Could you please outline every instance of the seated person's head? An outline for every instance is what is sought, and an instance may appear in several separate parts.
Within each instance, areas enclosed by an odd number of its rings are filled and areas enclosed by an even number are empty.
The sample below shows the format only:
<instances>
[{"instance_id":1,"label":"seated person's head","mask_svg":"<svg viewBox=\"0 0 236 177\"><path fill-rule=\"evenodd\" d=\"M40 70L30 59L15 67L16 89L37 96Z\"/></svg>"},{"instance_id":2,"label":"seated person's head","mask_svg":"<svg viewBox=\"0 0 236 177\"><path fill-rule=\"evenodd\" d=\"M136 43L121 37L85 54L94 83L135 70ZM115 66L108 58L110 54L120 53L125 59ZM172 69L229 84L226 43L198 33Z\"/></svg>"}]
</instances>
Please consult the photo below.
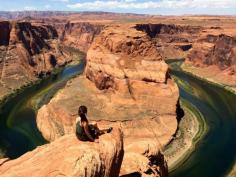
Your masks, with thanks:
<instances>
[{"instance_id":1,"label":"seated person's head","mask_svg":"<svg viewBox=\"0 0 236 177\"><path fill-rule=\"evenodd\" d=\"M86 115L87 113L87 107L83 105L79 107L78 114L80 116Z\"/></svg>"}]
</instances>

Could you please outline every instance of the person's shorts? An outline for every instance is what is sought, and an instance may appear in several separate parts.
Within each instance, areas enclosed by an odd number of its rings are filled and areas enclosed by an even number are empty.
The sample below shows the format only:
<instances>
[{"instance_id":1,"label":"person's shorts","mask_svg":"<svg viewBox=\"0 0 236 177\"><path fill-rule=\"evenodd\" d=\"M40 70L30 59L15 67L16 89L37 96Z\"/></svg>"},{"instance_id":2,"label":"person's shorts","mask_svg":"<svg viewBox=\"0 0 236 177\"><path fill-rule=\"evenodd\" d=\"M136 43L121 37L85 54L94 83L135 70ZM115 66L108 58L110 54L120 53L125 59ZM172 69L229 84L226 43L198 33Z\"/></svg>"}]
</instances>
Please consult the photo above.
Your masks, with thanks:
<instances>
[{"instance_id":1,"label":"person's shorts","mask_svg":"<svg viewBox=\"0 0 236 177\"><path fill-rule=\"evenodd\" d=\"M92 125L89 125L89 130L91 135L94 139L97 138L96 128ZM84 132L84 134L80 134L76 133L77 138L82 141L89 141L90 140Z\"/></svg>"}]
</instances>

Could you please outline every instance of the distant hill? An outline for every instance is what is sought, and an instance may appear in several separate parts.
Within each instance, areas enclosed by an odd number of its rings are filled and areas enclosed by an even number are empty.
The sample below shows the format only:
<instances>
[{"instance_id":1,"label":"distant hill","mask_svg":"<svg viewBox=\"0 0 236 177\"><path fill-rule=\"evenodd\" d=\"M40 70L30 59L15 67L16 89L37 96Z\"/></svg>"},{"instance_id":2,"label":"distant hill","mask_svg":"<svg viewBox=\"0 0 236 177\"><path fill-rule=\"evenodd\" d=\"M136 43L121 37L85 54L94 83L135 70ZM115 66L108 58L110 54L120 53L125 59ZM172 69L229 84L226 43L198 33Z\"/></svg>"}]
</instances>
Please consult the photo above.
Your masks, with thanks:
<instances>
[{"instance_id":1,"label":"distant hill","mask_svg":"<svg viewBox=\"0 0 236 177\"><path fill-rule=\"evenodd\" d=\"M10 12L6 11L0 11L0 18L3 19L14 19L31 18L39 18L61 16L79 15L108 15L117 16L115 15L122 16L128 15L137 16L146 16L141 14L123 13L125 14L120 13L104 12L90 12L86 11L82 12L64 11L14 11Z\"/></svg>"}]
</instances>

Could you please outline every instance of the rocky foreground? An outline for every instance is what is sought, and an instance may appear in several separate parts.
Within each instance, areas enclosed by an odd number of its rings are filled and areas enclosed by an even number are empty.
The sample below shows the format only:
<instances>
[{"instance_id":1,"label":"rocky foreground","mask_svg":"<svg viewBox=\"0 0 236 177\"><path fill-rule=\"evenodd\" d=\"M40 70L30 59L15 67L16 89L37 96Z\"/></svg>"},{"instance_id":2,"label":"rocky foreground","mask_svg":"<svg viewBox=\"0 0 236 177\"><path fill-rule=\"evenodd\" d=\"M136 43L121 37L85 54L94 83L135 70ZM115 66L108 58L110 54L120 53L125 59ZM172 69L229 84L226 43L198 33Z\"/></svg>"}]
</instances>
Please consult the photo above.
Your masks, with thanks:
<instances>
[{"instance_id":1,"label":"rocky foreground","mask_svg":"<svg viewBox=\"0 0 236 177\"><path fill-rule=\"evenodd\" d=\"M112 133L101 136L98 143L85 143L78 140L75 135L67 135L62 137L50 144L41 146L31 152L29 152L17 159L9 161L5 160L0 161L0 173L2 177L43 177L47 176L50 177L57 176L96 177L118 177L124 152L123 147L123 139L121 131L119 129L115 129Z\"/></svg>"}]
</instances>

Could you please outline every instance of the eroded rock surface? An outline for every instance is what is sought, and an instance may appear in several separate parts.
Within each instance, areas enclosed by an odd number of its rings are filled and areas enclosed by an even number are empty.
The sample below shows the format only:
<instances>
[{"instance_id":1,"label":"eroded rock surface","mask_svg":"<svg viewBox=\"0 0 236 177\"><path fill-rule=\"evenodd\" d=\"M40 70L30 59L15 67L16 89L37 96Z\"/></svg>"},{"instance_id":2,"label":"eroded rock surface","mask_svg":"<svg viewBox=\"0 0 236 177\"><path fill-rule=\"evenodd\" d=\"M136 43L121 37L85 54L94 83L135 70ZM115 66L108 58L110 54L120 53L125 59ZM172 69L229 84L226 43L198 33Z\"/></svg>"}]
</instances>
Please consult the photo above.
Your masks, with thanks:
<instances>
[{"instance_id":1,"label":"eroded rock surface","mask_svg":"<svg viewBox=\"0 0 236 177\"><path fill-rule=\"evenodd\" d=\"M184 67L185 70L201 77L217 83L229 86L235 90L236 80L235 50L236 42L236 36L234 28L234 25L227 26L223 23L216 25L220 25L218 26L203 25L195 26L167 24L140 24L136 25L137 29L146 33L151 37L162 57L167 60L174 59L186 59Z\"/></svg>"},{"instance_id":2,"label":"eroded rock surface","mask_svg":"<svg viewBox=\"0 0 236 177\"><path fill-rule=\"evenodd\" d=\"M62 31L62 33L60 37L61 42L65 44L67 46L73 47L81 50L82 51L86 52L90 46L93 41L94 37L100 33L104 26L105 25L97 24L93 24L84 22L78 23L77 23L70 22L66 23Z\"/></svg>"},{"instance_id":3,"label":"eroded rock surface","mask_svg":"<svg viewBox=\"0 0 236 177\"><path fill-rule=\"evenodd\" d=\"M236 64L236 38L222 34L220 35L209 35L204 39L203 39L194 45L194 48L188 56L188 60L191 62L198 64L200 63L207 66L211 65L215 65L219 67L219 68L223 70L232 66Z\"/></svg>"},{"instance_id":4,"label":"eroded rock surface","mask_svg":"<svg viewBox=\"0 0 236 177\"><path fill-rule=\"evenodd\" d=\"M52 143L45 145L39 147L31 152L29 152L19 158L14 160L6 161L0 164L0 172L1 176L6 177L29 177L33 176L38 177L43 177L48 176L53 177L60 176L83 177L118 177L124 152L123 149L123 139L121 131L118 129L114 129L112 133L104 135L99 138L99 143L82 142L77 139L75 135L67 135L60 138Z\"/></svg>"},{"instance_id":5,"label":"eroded rock surface","mask_svg":"<svg viewBox=\"0 0 236 177\"><path fill-rule=\"evenodd\" d=\"M164 58L169 59L173 59L186 58L196 66L206 66L213 65L217 66L222 70L230 67L235 65L235 52L236 40L233 35L227 35L221 28L194 26L190 26L167 24L140 24L136 25L137 30L143 31L149 35L155 42L157 47L161 52ZM173 51L168 50L172 48Z\"/></svg>"},{"instance_id":6,"label":"eroded rock surface","mask_svg":"<svg viewBox=\"0 0 236 177\"><path fill-rule=\"evenodd\" d=\"M148 35L151 37L157 48L157 49L160 53L164 59L176 59L185 58L188 53L188 52L192 47L193 42L199 37L199 33L203 30L203 27L197 26L173 25L175 24L139 24L137 25L136 26L137 30L143 31Z\"/></svg>"},{"instance_id":7,"label":"eroded rock surface","mask_svg":"<svg viewBox=\"0 0 236 177\"><path fill-rule=\"evenodd\" d=\"M39 25L26 22L16 21L18 22L0 22L0 88L0 98L1 98L11 93L20 88L24 85L26 85L35 80L43 75L52 71L56 67L65 64L71 60L66 53L61 50L58 41L58 36L57 32L54 27L44 24Z\"/></svg>"},{"instance_id":8,"label":"eroded rock surface","mask_svg":"<svg viewBox=\"0 0 236 177\"><path fill-rule=\"evenodd\" d=\"M160 152L162 147L170 141L177 128L176 107L179 96L179 92L177 86L168 76L168 68L161 56L156 50L155 45L147 34L141 31L137 31L134 26L111 26L104 29L95 39L88 51L87 56L87 65L84 75L76 78L70 81L65 88L60 91L50 102L39 110L37 117L37 124L44 137L49 141L53 141L61 136L74 132L75 123L75 119L79 105L86 105L89 110L89 120L97 120L99 127L105 127L109 126L120 127L124 133L124 146L125 152L124 159L120 175L130 175L134 173L140 174L144 176L166 176L166 172L167 168L163 157Z\"/></svg>"}]
</instances>

